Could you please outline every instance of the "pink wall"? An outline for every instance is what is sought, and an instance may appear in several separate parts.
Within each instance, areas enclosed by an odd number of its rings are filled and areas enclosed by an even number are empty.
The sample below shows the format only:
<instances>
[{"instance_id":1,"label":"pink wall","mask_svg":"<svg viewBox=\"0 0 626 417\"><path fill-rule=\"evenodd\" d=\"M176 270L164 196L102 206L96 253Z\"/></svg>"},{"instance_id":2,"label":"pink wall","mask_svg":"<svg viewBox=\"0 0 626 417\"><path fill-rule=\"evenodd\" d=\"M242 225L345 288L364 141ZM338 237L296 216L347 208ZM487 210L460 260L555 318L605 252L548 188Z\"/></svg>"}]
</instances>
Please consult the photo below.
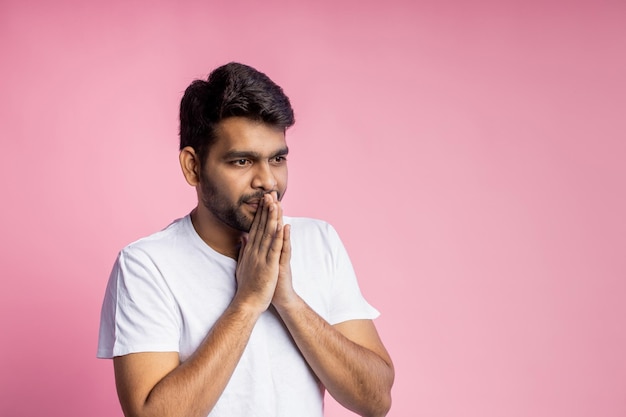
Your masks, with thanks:
<instances>
[{"instance_id":1,"label":"pink wall","mask_svg":"<svg viewBox=\"0 0 626 417\"><path fill-rule=\"evenodd\" d=\"M0 323L0 416L120 416L110 362L95 359L99 309L108 273L117 251L128 242L160 228L190 210L195 199L177 167L177 105L186 84L228 60L244 61L266 72L287 90L296 109L298 123L290 134L291 184L286 200L288 214L326 218L336 226L349 248L365 294L383 313L377 323L398 368L391 416L473 417L624 416L626 412L626 82L626 6L620 1L465 2L361 1L259 2L245 6L245 2L103 1L1 1L0 6L0 180L2 200ZM330 403L328 416L352 415Z\"/></svg>"}]
</instances>

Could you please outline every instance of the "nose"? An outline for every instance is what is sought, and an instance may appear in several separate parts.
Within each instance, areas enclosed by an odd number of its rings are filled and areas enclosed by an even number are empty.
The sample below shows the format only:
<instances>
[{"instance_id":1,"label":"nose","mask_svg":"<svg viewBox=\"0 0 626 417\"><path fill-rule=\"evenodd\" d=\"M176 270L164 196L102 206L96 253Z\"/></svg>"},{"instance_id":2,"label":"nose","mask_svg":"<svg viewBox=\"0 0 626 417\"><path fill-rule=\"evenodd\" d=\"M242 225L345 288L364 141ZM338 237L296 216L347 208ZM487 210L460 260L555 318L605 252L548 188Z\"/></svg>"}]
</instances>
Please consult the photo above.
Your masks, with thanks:
<instances>
[{"instance_id":1,"label":"nose","mask_svg":"<svg viewBox=\"0 0 626 417\"><path fill-rule=\"evenodd\" d=\"M255 164L255 168L256 168L252 182L252 187L256 189L260 189L268 192L277 189L277 181L275 176L269 163L265 163L259 163Z\"/></svg>"}]
</instances>

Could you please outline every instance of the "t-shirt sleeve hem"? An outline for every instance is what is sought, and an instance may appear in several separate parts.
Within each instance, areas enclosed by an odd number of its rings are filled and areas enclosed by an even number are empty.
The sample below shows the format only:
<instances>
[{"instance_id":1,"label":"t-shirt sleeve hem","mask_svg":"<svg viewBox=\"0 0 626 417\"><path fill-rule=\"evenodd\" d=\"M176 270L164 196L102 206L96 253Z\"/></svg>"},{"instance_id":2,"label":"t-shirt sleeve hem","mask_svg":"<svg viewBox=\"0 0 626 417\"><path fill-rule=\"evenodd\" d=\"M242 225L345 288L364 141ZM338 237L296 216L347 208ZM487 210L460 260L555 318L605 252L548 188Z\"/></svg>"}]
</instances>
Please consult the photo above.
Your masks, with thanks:
<instances>
[{"instance_id":1,"label":"t-shirt sleeve hem","mask_svg":"<svg viewBox=\"0 0 626 417\"><path fill-rule=\"evenodd\" d=\"M361 320L363 319L368 320L372 320L378 318L380 314L377 309L372 308L367 311L345 312L335 315L329 320L329 324L333 325L341 323L346 321L353 320Z\"/></svg>"},{"instance_id":2,"label":"t-shirt sleeve hem","mask_svg":"<svg viewBox=\"0 0 626 417\"><path fill-rule=\"evenodd\" d=\"M111 349L100 348L97 352L97 358L102 359L111 359L118 356L122 356L133 353L150 352L179 352L179 346L170 344L156 345L141 345L118 347Z\"/></svg>"}]
</instances>

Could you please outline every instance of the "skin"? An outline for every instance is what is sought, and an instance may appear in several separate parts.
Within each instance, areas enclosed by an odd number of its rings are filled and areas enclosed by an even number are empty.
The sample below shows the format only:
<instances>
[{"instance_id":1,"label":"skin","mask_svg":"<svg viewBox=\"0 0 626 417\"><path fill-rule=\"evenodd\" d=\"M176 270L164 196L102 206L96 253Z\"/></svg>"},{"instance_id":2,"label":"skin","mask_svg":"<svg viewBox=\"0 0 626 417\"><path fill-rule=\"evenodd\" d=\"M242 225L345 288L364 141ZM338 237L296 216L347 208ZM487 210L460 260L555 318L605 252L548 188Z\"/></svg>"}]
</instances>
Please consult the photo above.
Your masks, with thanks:
<instances>
[{"instance_id":1,"label":"skin","mask_svg":"<svg viewBox=\"0 0 626 417\"><path fill-rule=\"evenodd\" d=\"M181 364L177 352L136 353L114 358L115 377L121 405L127 417L147 417L174 416L205 417L217 402L238 362L260 315L269 308L275 308L287 327L304 358L331 395L344 406L363 416L385 416L391 405L390 392L394 377L393 364L371 320L351 320L331 326L309 307L293 290L290 265L291 249L289 225L283 225L280 201L287 187L286 141L284 131L242 117L232 117L221 122L216 131L217 137L202 168L192 147L183 149L180 154L180 162L186 181L197 189L199 203L192 213L192 222L200 237L216 251L237 260L236 276L237 290L232 302L191 357Z\"/></svg>"}]
</instances>

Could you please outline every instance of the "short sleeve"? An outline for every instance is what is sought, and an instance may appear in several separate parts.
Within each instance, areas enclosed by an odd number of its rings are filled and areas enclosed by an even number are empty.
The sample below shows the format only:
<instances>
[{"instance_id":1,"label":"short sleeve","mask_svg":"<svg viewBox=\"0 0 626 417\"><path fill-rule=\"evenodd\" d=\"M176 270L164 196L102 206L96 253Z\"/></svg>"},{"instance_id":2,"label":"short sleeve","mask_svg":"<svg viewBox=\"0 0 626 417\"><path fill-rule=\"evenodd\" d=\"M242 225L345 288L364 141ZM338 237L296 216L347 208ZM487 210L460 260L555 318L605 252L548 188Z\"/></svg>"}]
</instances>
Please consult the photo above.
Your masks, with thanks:
<instances>
[{"instance_id":1,"label":"short sleeve","mask_svg":"<svg viewBox=\"0 0 626 417\"><path fill-rule=\"evenodd\" d=\"M328 225L328 235L329 243L332 253L334 275L332 281L332 290L329 319L329 324L335 324L349 320L360 319L373 319L378 317L380 313L366 301L361 292L353 267L346 250L335 229L330 225Z\"/></svg>"},{"instance_id":2,"label":"short sleeve","mask_svg":"<svg viewBox=\"0 0 626 417\"><path fill-rule=\"evenodd\" d=\"M180 329L180 316L171 293L153 260L146 253L139 249L128 247L120 253L113 267L108 283L102 307L97 356L101 358L110 358L137 352L162 352L179 350Z\"/></svg>"}]
</instances>

